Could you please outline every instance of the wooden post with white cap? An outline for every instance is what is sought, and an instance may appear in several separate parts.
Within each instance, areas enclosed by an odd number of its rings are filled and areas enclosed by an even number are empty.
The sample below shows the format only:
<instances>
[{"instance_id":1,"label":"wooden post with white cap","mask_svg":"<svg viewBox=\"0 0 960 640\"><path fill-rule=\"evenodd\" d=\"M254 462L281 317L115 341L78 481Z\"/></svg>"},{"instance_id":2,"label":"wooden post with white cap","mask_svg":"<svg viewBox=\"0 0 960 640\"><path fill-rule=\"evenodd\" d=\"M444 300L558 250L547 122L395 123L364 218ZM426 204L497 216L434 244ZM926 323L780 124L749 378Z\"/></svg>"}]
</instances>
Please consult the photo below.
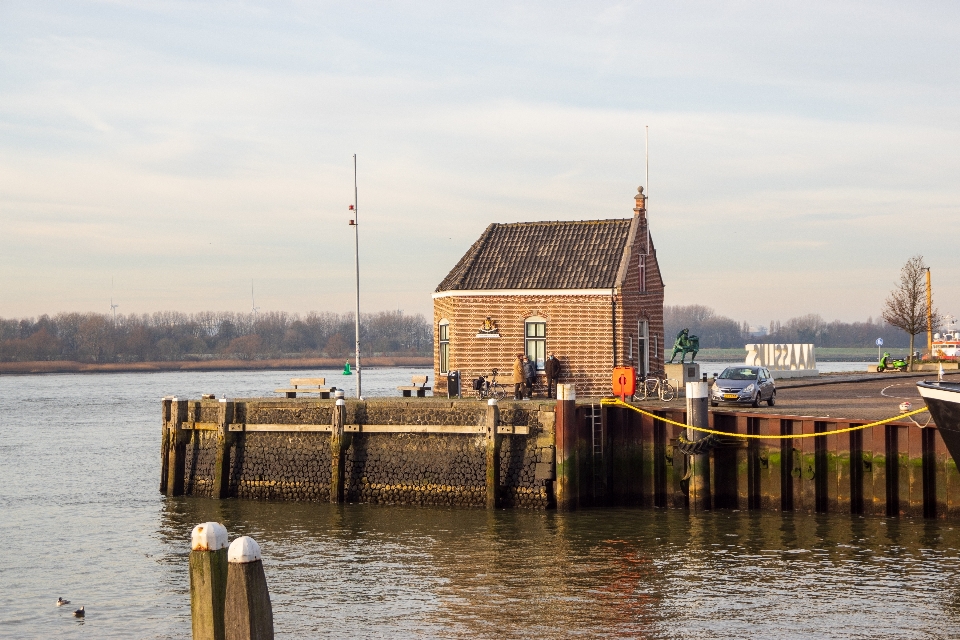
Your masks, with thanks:
<instances>
[{"instance_id":1,"label":"wooden post with white cap","mask_svg":"<svg viewBox=\"0 0 960 640\"><path fill-rule=\"evenodd\" d=\"M244 536L233 541L229 546L225 614L225 640L273 640L274 636L272 609L259 546L253 538Z\"/></svg>"},{"instance_id":2,"label":"wooden post with white cap","mask_svg":"<svg viewBox=\"0 0 960 640\"><path fill-rule=\"evenodd\" d=\"M575 496L578 490L577 481L578 480L576 451L578 434L576 427L576 393L574 384L559 383L557 387L557 400L555 412L555 473L556 477L554 490L557 509L561 511L568 511L576 506Z\"/></svg>"},{"instance_id":3,"label":"wooden post with white cap","mask_svg":"<svg viewBox=\"0 0 960 640\"><path fill-rule=\"evenodd\" d=\"M337 390L336 399L332 418L331 439L330 443L331 451L331 470L330 493L330 502L336 504L343 503L344 483L344 454L345 446L344 426L346 414L345 401L342 390Z\"/></svg>"},{"instance_id":4,"label":"wooden post with white cap","mask_svg":"<svg viewBox=\"0 0 960 640\"><path fill-rule=\"evenodd\" d=\"M206 522L196 526L191 533L191 550L189 560L192 631L194 640L224 640L224 616L227 576L228 534L223 526L215 522Z\"/></svg>"},{"instance_id":5,"label":"wooden post with white cap","mask_svg":"<svg viewBox=\"0 0 960 640\"><path fill-rule=\"evenodd\" d=\"M690 509L694 511L710 510L712 504L710 488L710 457L709 453L690 456L691 467L690 471L688 496ZM709 428L708 401L708 383L704 381L686 382L687 424L694 427ZM687 440L696 441L706 438L707 434L687 428Z\"/></svg>"}]
</instances>

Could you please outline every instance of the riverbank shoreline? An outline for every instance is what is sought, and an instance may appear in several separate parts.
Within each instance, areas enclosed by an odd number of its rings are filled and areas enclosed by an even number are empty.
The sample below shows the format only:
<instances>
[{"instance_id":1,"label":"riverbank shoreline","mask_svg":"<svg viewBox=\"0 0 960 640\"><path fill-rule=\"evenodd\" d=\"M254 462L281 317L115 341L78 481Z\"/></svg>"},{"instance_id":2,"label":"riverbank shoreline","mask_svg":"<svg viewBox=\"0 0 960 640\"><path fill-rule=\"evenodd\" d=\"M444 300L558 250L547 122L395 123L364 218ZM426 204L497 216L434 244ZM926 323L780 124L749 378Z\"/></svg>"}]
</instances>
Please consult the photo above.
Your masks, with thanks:
<instances>
[{"instance_id":1,"label":"riverbank shoreline","mask_svg":"<svg viewBox=\"0 0 960 640\"><path fill-rule=\"evenodd\" d=\"M108 373L140 373L178 371L229 371L319 369L342 368L346 359L324 358L237 360L232 359L201 361L167 361L124 363L85 363L73 361L50 361L8 362L0 363L0 375L24 375L78 373L85 374ZM432 357L408 356L388 356L372 357L362 359L363 367L432 367L433 361Z\"/></svg>"}]
</instances>

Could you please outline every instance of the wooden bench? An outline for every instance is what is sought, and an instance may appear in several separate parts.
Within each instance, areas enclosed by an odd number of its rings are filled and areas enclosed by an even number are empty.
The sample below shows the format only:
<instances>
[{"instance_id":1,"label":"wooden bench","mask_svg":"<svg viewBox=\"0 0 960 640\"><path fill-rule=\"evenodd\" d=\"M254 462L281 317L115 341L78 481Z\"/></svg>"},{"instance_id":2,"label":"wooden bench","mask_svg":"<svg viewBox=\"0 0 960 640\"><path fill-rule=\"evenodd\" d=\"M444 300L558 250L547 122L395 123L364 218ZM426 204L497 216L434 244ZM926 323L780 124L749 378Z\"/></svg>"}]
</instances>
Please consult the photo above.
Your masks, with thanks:
<instances>
[{"instance_id":1,"label":"wooden bench","mask_svg":"<svg viewBox=\"0 0 960 640\"><path fill-rule=\"evenodd\" d=\"M336 387L325 387L325 378L294 378L290 380L291 388L283 389L276 389L275 392L280 393L284 393L286 398L296 398L298 393L319 393L321 398L329 400L331 391L336 391Z\"/></svg>"},{"instance_id":2,"label":"wooden bench","mask_svg":"<svg viewBox=\"0 0 960 640\"><path fill-rule=\"evenodd\" d=\"M402 393L402 397L412 397L415 392L416 397L425 397L425 392L431 390L431 387L427 386L428 376L413 376L411 382L411 386L401 386L397 387Z\"/></svg>"}]
</instances>

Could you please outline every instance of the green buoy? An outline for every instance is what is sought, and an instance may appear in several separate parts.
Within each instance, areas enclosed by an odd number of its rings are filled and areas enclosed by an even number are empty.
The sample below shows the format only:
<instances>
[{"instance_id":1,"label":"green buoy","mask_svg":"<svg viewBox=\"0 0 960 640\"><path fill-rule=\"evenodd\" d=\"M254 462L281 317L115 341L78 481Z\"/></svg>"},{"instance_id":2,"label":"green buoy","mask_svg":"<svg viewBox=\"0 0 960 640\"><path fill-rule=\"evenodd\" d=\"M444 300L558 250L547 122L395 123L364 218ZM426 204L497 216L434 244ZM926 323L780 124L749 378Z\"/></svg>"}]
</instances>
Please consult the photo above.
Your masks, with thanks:
<instances>
[{"instance_id":1,"label":"green buoy","mask_svg":"<svg viewBox=\"0 0 960 640\"><path fill-rule=\"evenodd\" d=\"M350 365L348 361L347 361L344 368L343 375L350 375L352 374Z\"/></svg>"}]
</instances>

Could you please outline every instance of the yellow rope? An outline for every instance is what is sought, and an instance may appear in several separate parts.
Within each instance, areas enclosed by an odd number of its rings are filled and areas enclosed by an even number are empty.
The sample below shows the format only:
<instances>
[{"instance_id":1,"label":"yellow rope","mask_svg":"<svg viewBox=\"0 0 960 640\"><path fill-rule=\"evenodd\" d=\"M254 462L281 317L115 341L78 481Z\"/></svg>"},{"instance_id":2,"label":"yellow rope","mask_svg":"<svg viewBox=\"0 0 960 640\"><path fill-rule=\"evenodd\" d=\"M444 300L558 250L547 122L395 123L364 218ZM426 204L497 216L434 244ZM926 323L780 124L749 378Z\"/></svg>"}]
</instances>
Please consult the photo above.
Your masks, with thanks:
<instances>
[{"instance_id":1,"label":"yellow rope","mask_svg":"<svg viewBox=\"0 0 960 640\"><path fill-rule=\"evenodd\" d=\"M733 433L708 429L700 427L695 427L674 421L640 409L618 399L606 399L601 399L601 405L625 407L657 420L680 427L710 434L734 437L761 439L788 439L824 436L850 432L884 424L915 415L927 411L926 407L901 414L897 416L863 425L856 426L830 431L814 433L805 433L790 435L766 435Z\"/></svg>"}]
</instances>

